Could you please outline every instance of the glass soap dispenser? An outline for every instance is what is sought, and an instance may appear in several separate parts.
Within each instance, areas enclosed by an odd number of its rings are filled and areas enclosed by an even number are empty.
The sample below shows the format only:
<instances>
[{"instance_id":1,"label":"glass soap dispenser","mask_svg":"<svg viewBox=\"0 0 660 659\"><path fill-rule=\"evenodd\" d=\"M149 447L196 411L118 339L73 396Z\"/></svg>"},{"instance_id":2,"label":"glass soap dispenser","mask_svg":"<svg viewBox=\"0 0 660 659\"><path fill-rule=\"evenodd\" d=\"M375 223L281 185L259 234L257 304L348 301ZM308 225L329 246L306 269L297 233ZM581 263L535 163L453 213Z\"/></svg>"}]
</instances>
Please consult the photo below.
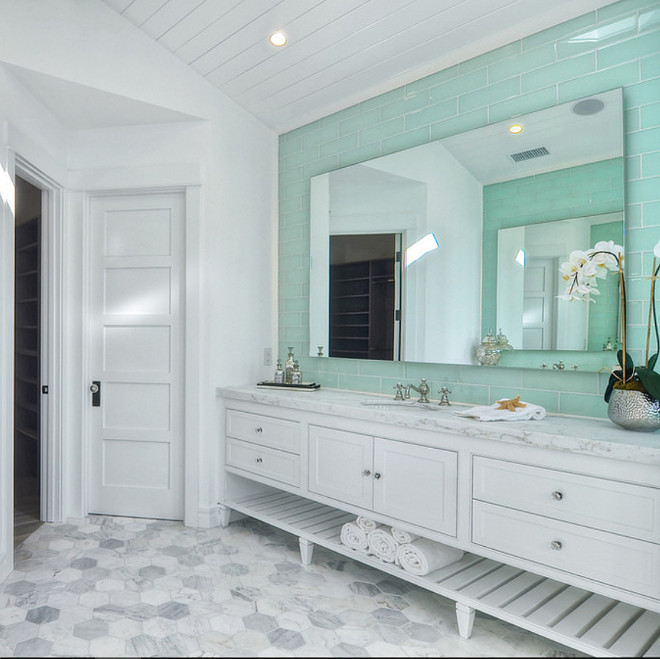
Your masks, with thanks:
<instances>
[{"instance_id":1,"label":"glass soap dispenser","mask_svg":"<svg viewBox=\"0 0 660 659\"><path fill-rule=\"evenodd\" d=\"M284 379L284 373L282 365L281 359L277 358L276 369L274 373L274 383L283 383Z\"/></svg>"},{"instance_id":2,"label":"glass soap dispenser","mask_svg":"<svg viewBox=\"0 0 660 659\"><path fill-rule=\"evenodd\" d=\"M289 350L287 358L285 362L284 375L286 384L291 384L292 380L294 364L294 360L293 347L289 347L288 350Z\"/></svg>"},{"instance_id":3,"label":"glass soap dispenser","mask_svg":"<svg viewBox=\"0 0 660 659\"><path fill-rule=\"evenodd\" d=\"M299 366L299 362L295 359L294 363L292 375L292 384L302 384L302 373Z\"/></svg>"}]
</instances>

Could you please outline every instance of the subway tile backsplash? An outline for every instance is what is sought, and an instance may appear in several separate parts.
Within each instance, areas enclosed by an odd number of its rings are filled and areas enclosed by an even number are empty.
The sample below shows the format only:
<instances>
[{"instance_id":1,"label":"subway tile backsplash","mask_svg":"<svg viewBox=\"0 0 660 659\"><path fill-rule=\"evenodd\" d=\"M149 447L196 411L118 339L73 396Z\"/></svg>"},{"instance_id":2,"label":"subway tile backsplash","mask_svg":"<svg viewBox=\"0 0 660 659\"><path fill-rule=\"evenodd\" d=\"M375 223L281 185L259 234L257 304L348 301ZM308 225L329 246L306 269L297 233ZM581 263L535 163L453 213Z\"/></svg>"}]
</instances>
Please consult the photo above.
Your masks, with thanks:
<instances>
[{"instance_id":1,"label":"subway tile backsplash","mask_svg":"<svg viewBox=\"0 0 660 659\"><path fill-rule=\"evenodd\" d=\"M422 376L430 382L433 400L440 399L439 388L445 384L452 390L451 401L485 405L501 398L520 394L524 400L545 406L548 411L581 416L606 417L606 406L602 397L608 374L588 372L588 359L581 359L578 372L552 370L552 364L508 368L414 363L395 363L309 357L308 308L309 282L309 181L312 176L556 104L618 87L623 88L627 267L628 273L637 275L629 289L629 350L637 362L641 360L645 346L649 283L642 274L649 276L653 245L660 239L660 1L622 0L373 98L280 136L279 157L279 356L284 357L288 346L293 346L307 382L313 380L325 386L391 395L397 381L417 383ZM564 363L573 364L570 353Z\"/></svg>"}]
</instances>

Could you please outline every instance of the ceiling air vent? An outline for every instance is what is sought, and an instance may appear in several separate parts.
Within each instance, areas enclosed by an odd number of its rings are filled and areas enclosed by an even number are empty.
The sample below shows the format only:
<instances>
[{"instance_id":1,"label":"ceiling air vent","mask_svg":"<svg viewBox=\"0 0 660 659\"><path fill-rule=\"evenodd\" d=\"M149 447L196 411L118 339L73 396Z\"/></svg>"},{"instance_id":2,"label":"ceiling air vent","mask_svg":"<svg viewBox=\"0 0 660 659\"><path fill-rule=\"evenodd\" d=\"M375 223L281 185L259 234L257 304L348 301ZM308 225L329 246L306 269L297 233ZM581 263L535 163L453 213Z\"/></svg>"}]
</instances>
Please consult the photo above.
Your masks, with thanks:
<instances>
[{"instance_id":1,"label":"ceiling air vent","mask_svg":"<svg viewBox=\"0 0 660 659\"><path fill-rule=\"evenodd\" d=\"M519 162L539 157L546 155L549 155L549 151L545 146L540 147L516 153L510 155L511 159L515 162Z\"/></svg>"}]
</instances>

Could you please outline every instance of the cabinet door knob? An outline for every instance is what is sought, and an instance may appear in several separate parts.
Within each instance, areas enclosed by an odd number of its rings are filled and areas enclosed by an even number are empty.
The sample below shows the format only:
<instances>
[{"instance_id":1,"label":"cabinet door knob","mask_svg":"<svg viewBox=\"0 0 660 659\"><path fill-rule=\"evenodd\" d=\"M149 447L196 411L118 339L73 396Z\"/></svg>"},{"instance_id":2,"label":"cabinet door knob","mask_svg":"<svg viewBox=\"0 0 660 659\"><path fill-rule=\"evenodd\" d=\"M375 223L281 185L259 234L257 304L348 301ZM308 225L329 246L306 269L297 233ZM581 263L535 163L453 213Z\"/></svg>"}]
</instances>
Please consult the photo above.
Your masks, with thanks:
<instances>
[{"instance_id":1,"label":"cabinet door knob","mask_svg":"<svg viewBox=\"0 0 660 659\"><path fill-rule=\"evenodd\" d=\"M562 543L559 541L555 540L550 543L550 546L552 550L556 550L557 551L562 549Z\"/></svg>"},{"instance_id":2,"label":"cabinet door knob","mask_svg":"<svg viewBox=\"0 0 660 659\"><path fill-rule=\"evenodd\" d=\"M256 433L260 433L264 431L263 430L262 427L256 427L255 431Z\"/></svg>"},{"instance_id":3,"label":"cabinet door knob","mask_svg":"<svg viewBox=\"0 0 660 659\"><path fill-rule=\"evenodd\" d=\"M552 498L557 501L561 501L563 498L563 494L559 491L556 491L552 492Z\"/></svg>"},{"instance_id":4,"label":"cabinet door knob","mask_svg":"<svg viewBox=\"0 0 660 659\"><path fill-rule=\"evenodd\" d=\"M257 457L256 460L257 463L262 463L262 461L263 461L261 457Z\"/></svg>"},{"instance_id":5,"label":"cabinet door knob","mask_svg":"<svg viewBox=\"0 0 660 659\"><path fill-rule=\"evenodd\" d=\"M377 472L373 474L375 479L379 479L381 478L381 474Z\"/></svg>"},{"instance_id":6,"label":"cabinet door knob","mask_svg":"<svg viewBox=\"0 0 660 659\"><path fill-rule=\"evenodd\" d=\"M362 474L364 477L368 477L372 474L371 473L369 469L364 469L366 470L363 470Z\"/></svg>"}]
</instances>

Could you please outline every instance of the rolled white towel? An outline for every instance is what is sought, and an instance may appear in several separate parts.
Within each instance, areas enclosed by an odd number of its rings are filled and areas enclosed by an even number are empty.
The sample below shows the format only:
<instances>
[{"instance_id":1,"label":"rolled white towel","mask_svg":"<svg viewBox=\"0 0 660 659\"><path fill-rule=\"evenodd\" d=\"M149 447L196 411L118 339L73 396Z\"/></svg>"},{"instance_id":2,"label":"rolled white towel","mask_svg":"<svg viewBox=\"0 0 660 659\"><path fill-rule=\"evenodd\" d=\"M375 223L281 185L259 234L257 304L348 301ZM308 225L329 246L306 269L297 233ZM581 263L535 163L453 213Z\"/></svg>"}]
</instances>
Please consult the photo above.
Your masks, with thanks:
<instances>
[{"instance_id":1,"label":"rolled white towel","mask_svg":"<svg viewBox=\"0 0 660 659\"><path fill-rule=\"evenodd\" d=\"M355 522L360 529L366 533L370 533L380 527L378 523L371 519L363 516L358 516Z\"/></svg>"},{"instance_id":2,"label":"rolled white towel","mask_svg":"<svg viewBox=\"0 0 660 659\"><path fill-rule=\"evenodd\" d=\"M400 544L408 544L414 541L421 536L418 535L395 527L391 527L391 532L396 541Z\"/></svg>"},{"instance_id":3,"label":"rolled white towel","mask_svg":"<svg viewBox=\"0 0 660 659\"><path fill-rule=\"evenodd\" d=\"M459 560L463 557L464 551L424 538L419 538L412 543L400 545L396 555L396 561L405 571L418 576L422 576Z\"/></svg>"},{"instance_id":4,"label":"rolled white towel","mask_svg":"<svg viewBox=\"0 0 660 659\"><path fill-rule=\"evenodd\" d=\"M367 535L355 522L347 522L342 527L340 535L340 539L341 543L353 549L360 551L366 551L368 547Z\"/></svg>"},{"instance_id":5,"label":"rolled white towel","mask_svg":"<svg viewBox=\"0 0 660 659\"><path fill-rule=\"evenodd\" d=\"M385 562L394 563L399 545L387 528L378 528L367 534L368 546L369 552L379 559Z\"/></svg>"}]
</instances>

